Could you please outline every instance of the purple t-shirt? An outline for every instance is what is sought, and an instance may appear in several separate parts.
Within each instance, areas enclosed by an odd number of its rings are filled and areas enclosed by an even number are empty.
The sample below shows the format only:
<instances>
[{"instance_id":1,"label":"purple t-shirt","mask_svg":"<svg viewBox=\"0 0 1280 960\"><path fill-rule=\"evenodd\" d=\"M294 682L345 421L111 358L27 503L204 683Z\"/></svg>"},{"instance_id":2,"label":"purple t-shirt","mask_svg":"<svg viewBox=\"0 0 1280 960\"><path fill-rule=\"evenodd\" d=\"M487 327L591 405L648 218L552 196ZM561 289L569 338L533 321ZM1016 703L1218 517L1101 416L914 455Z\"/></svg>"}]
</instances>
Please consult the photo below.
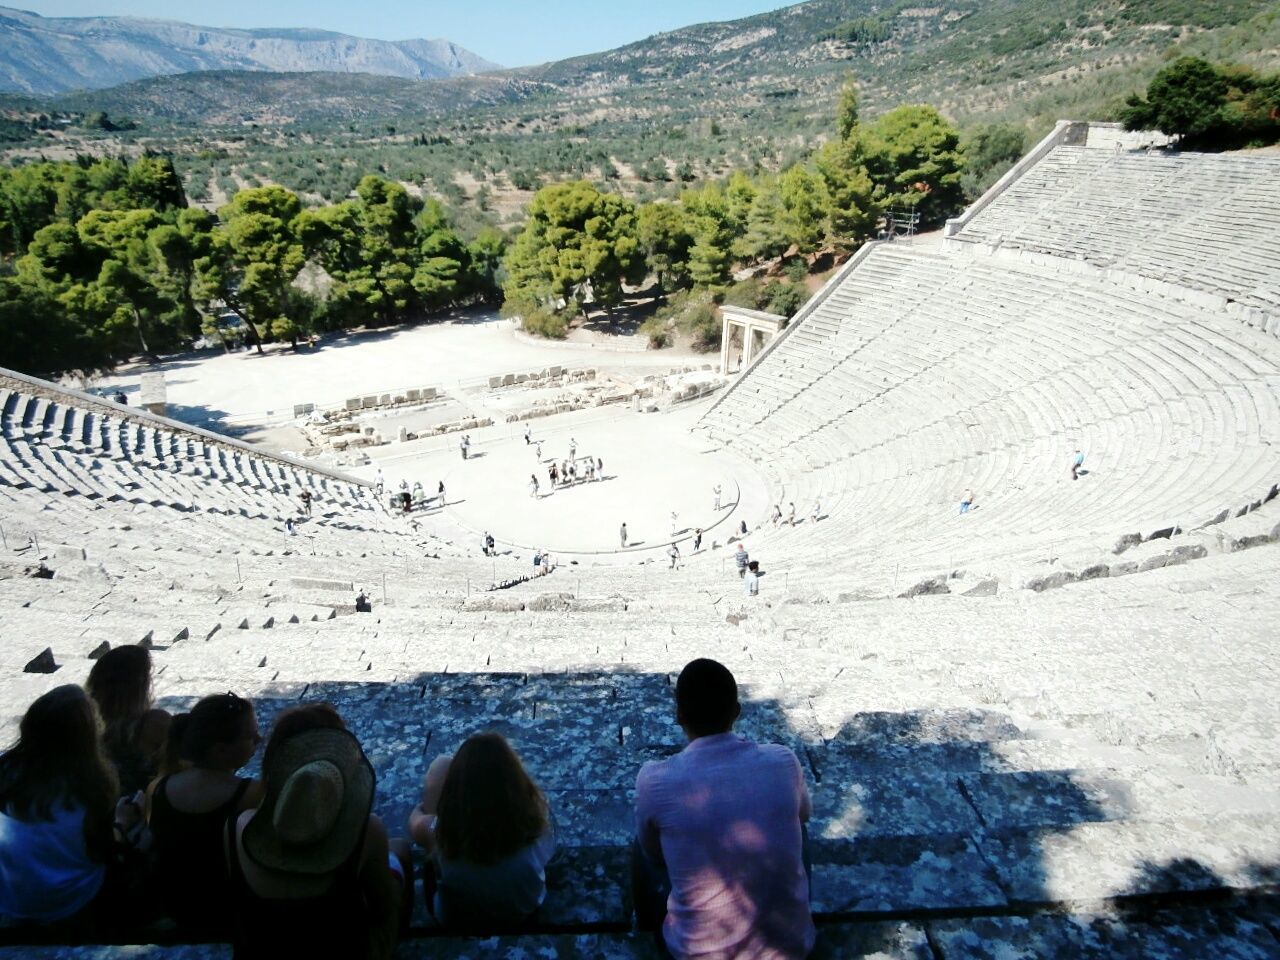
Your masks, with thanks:
<instances>
[{"instance_id":1,"label":"purple t-shirt","mask_svg":"<svg viewBox=\"0 0 1280 960\"><path fill-rule=\"evenodd\" d=\"M653 862L666 864L672 886L663 932L666 945L677 958L714 958L718 960L787 960L805 957L814 946L815 932L808 903L808 881L803 867L801 823L810 817L810 801L797 757L786 746L757 744L731 733L696 738L677 756L643 765L636 786L637 834L642 849Z\"/></svg>"}]
</instances>

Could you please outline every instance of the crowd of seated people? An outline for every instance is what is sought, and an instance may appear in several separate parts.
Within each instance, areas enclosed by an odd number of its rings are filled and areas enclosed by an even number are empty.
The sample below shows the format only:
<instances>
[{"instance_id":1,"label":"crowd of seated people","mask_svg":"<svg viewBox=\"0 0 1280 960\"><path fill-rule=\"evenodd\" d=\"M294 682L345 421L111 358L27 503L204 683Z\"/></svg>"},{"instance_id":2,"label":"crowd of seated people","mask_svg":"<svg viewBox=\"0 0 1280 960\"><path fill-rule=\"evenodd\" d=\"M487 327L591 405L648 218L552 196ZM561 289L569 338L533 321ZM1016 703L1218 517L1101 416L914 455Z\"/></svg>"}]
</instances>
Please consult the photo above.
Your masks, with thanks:
<instances>
[{"instance_id":1,"label":"crowd of seated people","mask_svg":"<svg viewBox=\"0 0 1280 960\"><path fill-rule=\"evenodd\" d=\"M230 693L203 698L190 712L172 717L154 709L150 695L150 655L145 649L124 646L100 659L85 687L62 685L37 698L21 720L18 743L0 756L0 923L83 941L163 919L184 939L234 943L236 958L294 956L386 959L408 924L415 881L409 842L391 836L373 810L376 774L335 707L325 703L296 704L278 715L263 752L261 780L240 776L262 740L252 702ZM659 953L676 958L802 958L815 945L803 839L810 801L798 758L786 747L753 743L731 733L741 709L733 675L715 660L694 660L677 681L675 718L690 740L683 752L642 766L636 784L636 832L631 879L639 928L653 931ZM547 891L546 870L556 851L555 819L545 796L504 736L485 732L469 736L454 755L434 759L406 827L426 855L422 876L426 910L445 931L463 934L499 934L535 926Z\"/></svg>"}]
</instances>

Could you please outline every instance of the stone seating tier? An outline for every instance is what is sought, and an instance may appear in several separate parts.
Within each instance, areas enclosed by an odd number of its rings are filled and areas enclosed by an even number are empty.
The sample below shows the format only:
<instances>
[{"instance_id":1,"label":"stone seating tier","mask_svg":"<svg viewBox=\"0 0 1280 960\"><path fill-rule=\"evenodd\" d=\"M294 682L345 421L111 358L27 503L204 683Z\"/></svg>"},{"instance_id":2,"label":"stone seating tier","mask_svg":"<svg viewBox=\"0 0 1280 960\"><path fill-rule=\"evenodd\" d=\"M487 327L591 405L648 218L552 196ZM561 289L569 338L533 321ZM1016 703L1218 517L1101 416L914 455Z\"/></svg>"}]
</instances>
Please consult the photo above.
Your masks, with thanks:
<instances>
[{"instance_id":1,"label":"stone seating tier","mask_svg":"<svg viewBox=\"0 0 1280 960\"><path fill-rule=\"evenodd\" d=\"M1116 153L1075 146L1058 146L1004 191L948 242L1019 248L1062 257L1076 257L1095 264L1216 293L1274 311L1280 303L1280 205L1273 186L1280 177L1280 159L1256 155L1236 155Z\"/></svg>"}]
</instances>

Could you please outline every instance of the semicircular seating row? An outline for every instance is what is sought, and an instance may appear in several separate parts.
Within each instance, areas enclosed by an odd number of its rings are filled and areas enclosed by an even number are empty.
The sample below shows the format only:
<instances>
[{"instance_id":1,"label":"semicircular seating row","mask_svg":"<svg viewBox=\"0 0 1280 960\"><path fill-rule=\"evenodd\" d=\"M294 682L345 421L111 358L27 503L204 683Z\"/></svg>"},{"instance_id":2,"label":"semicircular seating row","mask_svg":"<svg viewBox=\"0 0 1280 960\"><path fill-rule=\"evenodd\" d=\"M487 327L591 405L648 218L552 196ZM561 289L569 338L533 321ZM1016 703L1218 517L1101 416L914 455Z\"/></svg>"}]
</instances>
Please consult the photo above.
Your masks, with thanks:
<instances>
[{"instance_id":1,"label":"semicircular seating row","mask_svg":"<svg viewBox=\"0 0 1280 960\"><path fill-rule=\"evenodd\" d=\"M1011 247L1071 258L1220 295L1273 312L1280 308L1280 158L1256 154L1130 153L1076 146L1057 146L993 201L947 243Z\"/></svg>"},{"instance_id":2,"label":"semicircular seating row","mask_svg":"<svg viewBox=\"0 0 1280 960\"><path fill-rule=\"evenodd\" d=\"M716 441L759 464L780 502L793 501L802 517L816 500L829 517L815 528L767 532L769 555L777 562L857 579L881 577L894 565L910 569L1043 559L1048 551L1109 550L1121 534L1201 524L1268 493L1280 478L1280 339L1177 301L1043 268L889 245L878 247L698 424ZM1085 452L1087 477L1075 484L1068 475L1075 448ZM974 490L980 508L961 518L956 506L966 488Z\"/></svg>"}]
</instances>

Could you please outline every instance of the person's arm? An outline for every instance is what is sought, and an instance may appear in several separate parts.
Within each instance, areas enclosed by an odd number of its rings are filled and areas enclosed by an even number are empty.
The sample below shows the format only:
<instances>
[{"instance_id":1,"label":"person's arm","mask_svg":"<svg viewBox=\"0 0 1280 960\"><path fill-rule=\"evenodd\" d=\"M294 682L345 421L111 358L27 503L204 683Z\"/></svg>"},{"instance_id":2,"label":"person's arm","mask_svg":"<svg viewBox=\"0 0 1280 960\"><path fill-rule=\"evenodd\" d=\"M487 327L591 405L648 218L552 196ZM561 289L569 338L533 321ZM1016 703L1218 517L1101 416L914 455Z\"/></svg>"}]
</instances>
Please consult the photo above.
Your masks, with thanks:
<instances>
[{"instance_id":1,"label":"person's arm","mask_svg":"<svg viewBox=\"0 0 1280 960\"><path fill-rule=\"evenodd\" d=\"M637 777L636 790L636 838L642 852L651 863L658 865L664 863L660 839L660 832L653 816L650 794L652 789L646 763Z\"/></svg>"},{"instance_id":2,"label":"person's arm","mask_svg":"<svg viewBox=\"0 0 1280 960\"><path fill-rule=\"evenodd\" d=\"M812 806L810 796L800 763L793 752L792 756L794 764L798 795L799 807L799 819L801 823L806 823L810 820L812 813Z\"/></svg>"},{"instance_id":3,"label":"person's arm","mask_svg":"<svg viewBox=\"0 0 1280 960\"><path fill-rule=\"evenodd\" d=\"M452 759L452 755L440 755L432 761L424 778L422 798L419 804L410 812L408 826L410 837L417 843L430 853L434 851L434 836L433 831L439 800Z\"/></svg>"},{"instance_id":4,"label":"person's arm","mask_svg":"<svg viewBox=\"0 0 1280 960\"><path fill-rule=\"evenodd\" d=\"M242 795L238 807L238 812L254 809L260 806L265 796L265 785L261 779L253 779Z\"/></svg>"},{"instance_id":5,"label":"person's arm","mask_svg":"<svg viewBox=\"0 0 1280 960\"><path fill-rule=\"evenodd\" d=\"M399 891L394 883L389 865L390 853L385 827L376 815L370 815L367 826L359 876L361 890L369 910L368 951L369 960L390 960L394 949L398 929L399 907Z\"/></svg>"}]
</instances>

